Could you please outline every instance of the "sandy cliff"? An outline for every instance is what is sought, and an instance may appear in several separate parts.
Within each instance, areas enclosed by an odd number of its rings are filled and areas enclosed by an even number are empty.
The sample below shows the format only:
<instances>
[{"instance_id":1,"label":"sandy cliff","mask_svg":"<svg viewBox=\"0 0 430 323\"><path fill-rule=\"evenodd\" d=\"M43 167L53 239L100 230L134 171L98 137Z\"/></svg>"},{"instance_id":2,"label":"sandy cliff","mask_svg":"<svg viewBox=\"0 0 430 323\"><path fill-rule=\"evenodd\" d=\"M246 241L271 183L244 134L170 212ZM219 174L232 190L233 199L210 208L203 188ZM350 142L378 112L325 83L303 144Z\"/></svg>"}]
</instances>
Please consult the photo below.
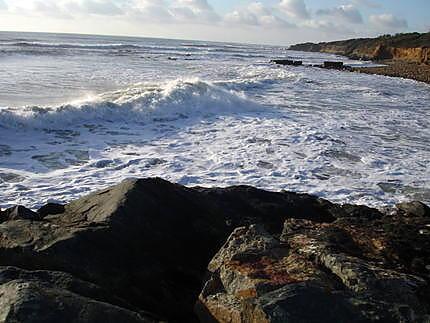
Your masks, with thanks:
<instances>
[{"instance_id":1,"label":"sandy cliff","mask_svg":"<svg viewBox=\"0 0 430 323\"><path fill-rule=\"evenodd\" d=\"M430 33L421 34L419 33L411 33L409 34L401 34L393 36L387 35L376 38L368 38L313 44L315 43L307 43L290 46L290 49L293 50L332 53L342 55L357 59L383 60L388 59L399 60L423 64L430 64Z\"/></svg>"}]
</instances>

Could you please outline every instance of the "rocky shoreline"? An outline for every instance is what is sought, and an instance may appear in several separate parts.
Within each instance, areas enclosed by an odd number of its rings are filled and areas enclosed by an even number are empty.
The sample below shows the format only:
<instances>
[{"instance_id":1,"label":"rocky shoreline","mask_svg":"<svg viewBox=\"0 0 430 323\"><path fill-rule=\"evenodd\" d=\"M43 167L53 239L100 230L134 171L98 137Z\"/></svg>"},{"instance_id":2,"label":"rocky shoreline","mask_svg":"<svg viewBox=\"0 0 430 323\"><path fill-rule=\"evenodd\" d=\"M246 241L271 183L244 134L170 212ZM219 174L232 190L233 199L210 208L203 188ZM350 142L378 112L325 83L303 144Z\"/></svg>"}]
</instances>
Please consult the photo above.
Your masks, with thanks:
<instances>
[{"instance_id":1,"label":"rocky shoreline","mask_svg":"<svg viewBox=\"0 0 430 323\"><path fill-rule=\"evenodd\" d=\"M401 61L397 60L384 60L375 62L385 66L373 67L366 67L354 68L353 71L361 73L381 75L393 77L399 77L409 79L430 84L430 65L423 64L419 64L414 62Z\"/></svg>"},{"instance_id":2,"label":"rocky shoreline","mask_svg":"<svg viewBox=\"0 0 430 323\"><path fill-rule=\"evenodd\" d=\"M350 69L351 71L369 74L373 74L411 79L430 84L430 33L405 33L407 34L385 35L375 38L370 38L352 39L332 42L312 43L306 43L293 45L288 49L293 50L309 52L319 52L340 55L357 60L369 60L385 66L377 67L364 67Z\"/></svg>"},{"instance_id":3,"label":"rocky shoreline","mask_svg":"<svg viewBox=\"0 0 430 323\"><path fill-rule=\"evenodd\" d=\"M361 73L393 77L397 77L409 79L430 84L430 65L419 64L412 62L408 62L389 60L374 62L380 66L368 67L353 67L346 65L341 61L327 61L322 64L307 65L300 61L296 61L281 59L277 59L270 62L279 65L285 65L298 67L299 66L344 71Z\"/></svg>"},{"instance_id":4,"label":"rocky shoreline","mask_svg":"<svg viewBox=\"0 0 430 323\"><path fill-rule=\"evenodd\" d=\"M89 195L65 205L48 204L35 212L20 206L0 211L0 321L5 322L283 322L429 322L430 316L430 208L419 202L404 203L384 212L363 206L338 205L310 195L285 192L269 192L246 186L223 188L188 188L159 179L125 180L116 186Z\"/></svg>"}]
</instances>

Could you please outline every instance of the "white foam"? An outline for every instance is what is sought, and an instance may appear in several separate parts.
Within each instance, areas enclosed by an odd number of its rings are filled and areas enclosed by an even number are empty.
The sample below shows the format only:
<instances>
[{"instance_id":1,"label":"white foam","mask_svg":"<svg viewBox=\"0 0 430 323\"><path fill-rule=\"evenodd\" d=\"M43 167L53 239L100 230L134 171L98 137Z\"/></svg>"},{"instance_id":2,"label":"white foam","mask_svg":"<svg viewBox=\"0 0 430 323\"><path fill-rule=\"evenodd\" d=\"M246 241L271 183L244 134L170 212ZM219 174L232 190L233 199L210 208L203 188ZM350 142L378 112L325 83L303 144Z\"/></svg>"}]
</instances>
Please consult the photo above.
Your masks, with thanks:
<instances>
[{"instance_id":1,"label":"white foam","mask_svg":"<svg viewBox=\"0 0 430 323\"><path fill-rule=\"evenodd\" d=\"M0 65L14 78L0 77L0 105L8 106L0 109L0 208L17 203L35 207L49 200L66 202L100 188L115 184L126 178L157 176L186 185L222 186L244 184L272 190L288 190L311 193L339 202L347 202L379 206L409 199L418 199L430 203L430 95L429 86L409 80L300 67L282 67L267 63L271 58L291 55L309 62L333 58L322 54L289 53L280 49L256 46L226 46L198 43L191 46L198 54L189 59L185 56L174 61L166 59L173 54L160 54L159 48L176 48L179 42L155 40L150 44L135 45L158 48L149 57L96 55L59 57L1 60ZM36 105L32 107L11 107L16 99ZM81 94L70 96L81 99L69 101L67 93L96 93L82 99ZM60 99L70 103L42 105L46 98L56 102ZM59 72L50 69L52 64L60 64ZM92 88L94 78L99 82ZM92 44L100 44L97 38ZM116 39L110 43L122 43ZM67 40L61 38L56 44Z\"/></svg>"},{"instance_id":2,"label":"white foam","mask_svg":"<svg viewBox=\"0 0 430 323\"><path fill-rule=\"evenodd\" d=\"M31 128L58 129L69 126L77 126L90 122L144 122L162 118L175 119L196 114L203 115L257 109L259 105L246 99L243 93L226 89L211 82L205 82L196 78L192 79L179 79L159 84L143 83L121 90L107 93L76 101L56 107L46 107L4 108L0 109L0 127L7 128Z\"/></svg>"}]
</instances>

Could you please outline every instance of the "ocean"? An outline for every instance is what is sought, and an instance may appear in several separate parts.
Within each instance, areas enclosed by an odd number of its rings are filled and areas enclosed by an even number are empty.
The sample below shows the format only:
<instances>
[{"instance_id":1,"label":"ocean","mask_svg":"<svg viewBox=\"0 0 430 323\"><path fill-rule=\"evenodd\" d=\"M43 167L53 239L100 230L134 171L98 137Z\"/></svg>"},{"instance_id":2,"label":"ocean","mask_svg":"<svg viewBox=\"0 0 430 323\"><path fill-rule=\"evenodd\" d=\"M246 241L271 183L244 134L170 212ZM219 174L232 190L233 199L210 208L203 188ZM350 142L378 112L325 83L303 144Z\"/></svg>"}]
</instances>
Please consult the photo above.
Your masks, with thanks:
<instances>
[{"instance_id":1,"label":"ocean","mask_svg":"<svg viewBox=\"0 0 430 323\"><path fill-rule=\"evenodd\" d=\"M35 208L47 202L66 202L131 177L159 177L188 186L215 186L248 185L275 191L283 190L311 193L335 202L363 204L376 207L414 199L430 203L430 86L410 80L306 67L278 66L270 63L270 59L281 58L299 59L311 65L328 60L342 60L356 66L369 64L332 55L289 51L284 47L145 38L58 34L0 32L0 204L0 208L18 204Z\"/></svg>"}]
</instances>

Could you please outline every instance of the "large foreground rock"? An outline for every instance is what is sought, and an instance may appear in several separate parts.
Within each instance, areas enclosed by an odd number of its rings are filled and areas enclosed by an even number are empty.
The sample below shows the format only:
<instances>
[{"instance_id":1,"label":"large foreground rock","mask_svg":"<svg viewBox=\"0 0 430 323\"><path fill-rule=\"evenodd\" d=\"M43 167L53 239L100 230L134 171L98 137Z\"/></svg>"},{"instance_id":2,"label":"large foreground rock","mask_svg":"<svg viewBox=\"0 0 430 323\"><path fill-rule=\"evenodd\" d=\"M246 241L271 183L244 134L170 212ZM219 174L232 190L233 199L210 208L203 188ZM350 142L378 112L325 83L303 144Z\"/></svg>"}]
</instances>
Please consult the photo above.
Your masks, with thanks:
<instances>
[{"instance_id":1,"label":"large foreground rock","mask_svg":"<svg viewBox=\"0 0 430 323\"><path fill-rule=\"evenodd\" d=\"M306 195L267 192L244 186L222 189L187 188L158 179L128 180L114 187L90 195L66 205L63 213L61 208L55 208L54 212L39 212L44 217L4 217L7 221L0 224L0 265L17 267L27 270L44 270L68 272L78 279L90 282L126 301L130 309L147 310L167 319L186 322L196 320L192 310L201 288L207 264L229 235L236 227L256 223L265 223L267 230L280 233L284 220L291 217L309 219L319 222L329 222L335 219L334 214L341 209L328 202ZM125 306L110 300L111 305Z\"/></svg>"},{"instance_id":2,"label":"large foreground rock","mask_svg":"<svg viewBox=\"0 0 430 323\"><path fill-rule=\"evenodd\" d=\"M167 320L173 322L217 321L228 322L312 322L318 319L332 322L391 321L417 322L427 319L429 311L429 218L423 204L399 205L397 214L389 217L372 208L347 205L341 206L304 194L268 192L245 186L220 189L188 188L158 179L126 180L118 185L89 195L65 205L47 205L36 213L21 207L0 212L0 322L146 322Z\"/></svg>"},{"instance_id":3,"label":"large foreground rock","mask_svg":"<svg viewBox=\"0 0 430 323\"><path fill-rule=\"evenodd\" d=\"M115 323L119 322L126 323L145 323L156 322L156 319L145 313L139 313L110 304L121 300L115 300L110 294L93 284L79 280L68 274L59 272L41 271L31 272L12 267L0 267L0 321L14 323L38 322L42 323L55 322L98 322Z\"/></svg>"},{"instance_id":4,"label":"large foreground rock","mask_svg":"<svg viewBox=\"0 0 430 323\"><path fill-rule=\"evenodd\" d=\"M268 233L261 224L236 229L208 266L209 276L196 305L196 312L203 322L316 322L430 322L430 288L429 284L430 268L430 240L427 232L419 229L429 226L430 220L422 218L409 219L395 216L373 219L355 217L343 217L332 223L323 224L305 220L287 219L281 236ZM404 204L401 210L413 208Z\"/></svg>"}]
</instances>

